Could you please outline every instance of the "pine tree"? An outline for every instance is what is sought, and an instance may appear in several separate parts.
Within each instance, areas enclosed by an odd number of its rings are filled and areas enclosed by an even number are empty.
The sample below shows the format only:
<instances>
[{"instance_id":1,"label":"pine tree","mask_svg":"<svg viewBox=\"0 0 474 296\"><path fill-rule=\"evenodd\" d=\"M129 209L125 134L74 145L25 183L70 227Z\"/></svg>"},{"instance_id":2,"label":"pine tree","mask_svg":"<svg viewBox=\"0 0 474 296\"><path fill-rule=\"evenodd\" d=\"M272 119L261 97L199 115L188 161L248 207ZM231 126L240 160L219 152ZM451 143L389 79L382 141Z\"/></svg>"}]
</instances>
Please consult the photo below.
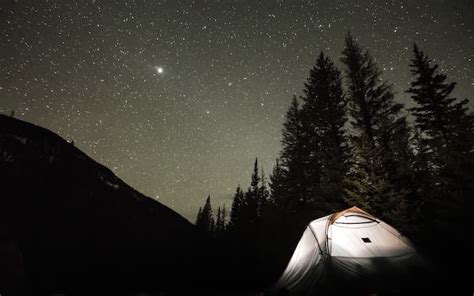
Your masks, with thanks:
<instances>
[{"instance_id":1,"label":"pine tree","mask_svg":"<svg viewBox=\"0 0 474 296\"><path fill-rule=\"evenodd\" d=\"M266 241L271 245L276 245L277 244L281 246L282 241L285 241L284 237L286 237L291 231L289 226L292 214L294 209L293 202L295 202L295 198L291 195L288 180L288 172L285 168L281 166L279 159L276 160L270 179L269 188L270 186L269 198L264 215L264 234L266 237Z\"/></svg>"},{"instance_id":2,"label":"pine tree","mask_svg":"<svg viewBox=\"0 0 474 296\"><path fill-rule=\"evenodd\" d=\"M244 205L244 194L240 186L239 184L235 192L231 208L230 219L228 225L228 230L233 231L237 231L242 221L242 208Z\"/></svg>"},{"instance_id":3,"label":"pine tree","mask_svg":"<svg viewBox=\"0 0 474 296\"><path fill-rule=\"evenodd\" d=\"M218 207L215 226L216 233L219 229L219 226L221 222L221 212L220 207Z\"/></svg>"},{"instance_id":4,"label":"pine tree","mask_svg":"<svg viewBox=\"0 0 474 296\"><path fill-rule=\"evenodd\" d=\"M259 188L260 180L258 168L258 161L257 157L254 163L253 173L252 173L250 186L245 195L245 206L243 210L246 215L246 222L250 225L247 225L247 231L252 231L257 223L259 214L259 210L260 192Z\"/></svg>"},{"instance_id":5,"label":"pine tree","mask_svg":"<svg viewBox=\"0 0 474 296\"><path fill-rule=\"evenodd\" d=\"M219 239L222 239L224 234L225 228L225 216L224 218L225 212L225 206L221 212L221 207L218 207L217 215L216 219L215 228L215 237Z\"/></svg>"},{"instance_id":6,"label":"pine tree","mask_svg":"<svg viewBox=\"0 0 474 296\"><path fill-rule=\"evenodd\" d=\"M229 231L237 233L237 236L248 239L255 238L260 230L260 228L262 221L262 216L265 209L269 193L266 186L265 177L262 169L262 175L259 175L258 159L256 159L254 163L253 172L251 178L251 182L248 190L244 193L239 186L234 197L228 227Z\"/></svg>"},{"instance_id":7,"label":"pine tree","mask_svg":"<svg viewBox=\"0 0 474 296\"><path fill-rule=\"evenodd\" d=\"M286 119L284 123L284 127L282 133L282 149L280 155L282 169L286 171L285 175L286 179L285 181L289 196L293 199L291 207L295 206L298 204L306 204L308 197L306 193L307 182L306 178L307 164L305 157L305 149L308 147L303 134L302 117L301 110L296 96L294 96L290 107L286 115Z\"/></svg>"},{"instance_id":8,"label":"pine tree","mask_svg":"<svg viewBox=\"0 0 474 296\"><path fill-rule=\"evenodd\" d=\"M389 84L381 79L381 74L367 50L362 50L349 33L346 38L341 60L345 66L345 71L348 87L348 107L351 120L351 126L355 133L351 139L354 155L351 170L351 175L348 179L347 199L349 203L361 205L367 210L397 226L405 222L406 216L397 214L406 212L406 199L411 189L398 186L403 183L397 181L410 175L407 164L400 161L402 153L409 153L408 142L401 142L400 139L408 139L408 130L405 117L401 113L403 105L395 102L393 93ZM390 208L386 205L393 205L397 208Z\"/></svg>"},{"instance_id":9,"label":"pine tree","mask_svg":"<svg viewBox=\"0 0 474 296\"><path fill-rule=\"evenodd\" d=\"M213 216L211 203L210 198L210 196L207 197L204 207L199 211L197 220L196 221L196 225L200 230L204 232L211 233L211 235L214 231L215 224Z\"/></svg>"},{"instance_id":10,"label":"pine tree","mask_svg":"<svg viewBox=\"0 0 474 296\"><path fill-rule=\"evenodd\" d=\"M302 231L309 221L315 218L317 214L315 210L312 206L312 202L315 196L309 194L315 180L310 180L311 176L318 168L312 168L308 156L310 155L308 138L305 134L303 114L295 95L287 112L282 132L282 148L280 152L280 157L277 161L270 178L271 182L270 187L271 194L269 203L267 206L268 211L265 215L264 230L265 241L274 254L268 256L275 256L282 258L289 256Z\"/></svg>"},{"instance_id":11,"label":"pine tree","mask_svg":"<svg viewBox=\"0 0 474 296\"><path fill-rule=\"evenodd\" d=\"M468 99L459 100L451 96L455 86L454 82L448 83L446 75L439 73L438 67L414 44L414 57L410 66L415 79L411 82L411 86L407 91L418 105L410 109L415 118L415 124L419 132L417 144L418 155L417 162L422 166L423 204L422 213L425 219L430 221L427 231L429 236L434 240L439 232L451 232L450 243L463 241L465 225L464 214L466 202L472 202L474 178L474 115L468 112ZM449 247L447 243L443 242L445 246Z\"/></svg>"},{"instance_id":12,"label":"pine tree","mask_svg":"<svg viewBox=\"0 0 474 296\"><path fill-rule=\"evenodd\" d=\"M427 217L423 217L423 209L426 197L432 189L432 185L433 177L432 172L429 167L428 154L426 140L422 137L421 132L418 128L414 128L413 135L410 142L413 148L413 158L412 163L414 180L413 181L413 185L415 190L413 198L409 205L409 212L411 215L411 221L416 227L411 232L411 236L413 240L423 240L423 233L421 233L427 221Z\"/></svg>"},{"instance_id":13,"label":"pine tree","mask_svg":"<svg viewBox=\"0 0 474 296\"><path fill-rule=\"evenodd\" d=\"M198 212L196 220L195 225L200 225L202 222L202 207L200 207Z\"/></svg>"},{"instance_id":14,"label":"pine tree","mask_svg":"<svg viewBox=\"0 0 474 296\"><path fill-rule=\"evenodd\" d=\"M305 85L303 100L302 112L304 135L308 144L307 157L310 166L308 172L311 186L307 191L307 195L317 199L315 206L320 212L321 216L344 208L343 193L343 183L348 167L348 147L344 127L347 121L346 110L346 100L343 93L341 74L332 61L321 52L314 66L310 71L310 75Z\"/></svg>"},{"instance_id":15,"label":"pine tree","mask_svg":"<svg viewBox=\"0 0 474 296\"><path fill-rule=\"evenodd\" d=\"M269 188L270 188L267 206L267 210L264 215L265 233L268 236L267 241L271 244L281 244L281 241L284 241L284 237L291 231L289 225L292 219L292 215L297 209L296 205L300 202L292 196L288 175L288 170L282 166L280 160L276 159L272 172L269 178L270 180Z\"/></svg>"},{"instance_id":16,"label":"pine tree","mask_svg":"<svg viewBox=\"0 0 474 296\"><path fill-rule=\"evenodd\" d=\"M367 142L363 141L354 141L354 153L350 176L346 184L346 197L348 201L353 203L362 208L366 209L401 229L405 227L407 222L407 196L409 192L397 187L391 183L387 175L383 173L383 163L381 158L373 158L372 151L368 146L364 145ZM380 169L373 169L375 167Z\"/></svg>"},{"instance_id":17,"label":"pine tree","mask_svg":"<svg viewBox=\"0 0 474 296\"><path fill-rule=\"evenodd\" d=\"M259 171L258 159L256 159L254 163L253 172L251 177L251 181L250 186L247 191L244 195L244 200L242 210L240 211L245 212L247 221L251 224L255 225L259 223L259 220L264 210L265 205L269 195L268 190L266 187L266 183L264 173L262 168L260 176Z\"/></svg>"},{"instance_id":18,"label":"pine tree","mask_svg":"<svg viewBox=\"0 0 474 296\"><path fill-rule=\"evenodd\" d=\"M226 218L227 212L226 214L226 209L225 205L224 205L221 211L221 216L223 227L223 231L224 233L227 229L227 223Z\"/></svg>"},{"instance_id":19,"label":"pine tree","mask_svg":"<svg viewBox=\"0 0 474 296\"><path fill-rule=\"evenodd\" d=\"M455 87L456 83L452 82L450 83L446 82L447 76L438 72L438 65L432 65L432 61L414 44L414 58L411 64L411 73L416 77L407 92L412 94L412 99L417 103L416 107L410 109L415 118L416 127L420 130L424 138L430 164L435 170L443 168L446 164L450 155L450 151L463 154L472 152L472 131L473 127L472 123L473 119L467 108L468 100L466 99L460 101L450 96Z\"/></svg>"},{"instance_id":20,"label":"pine tree","mask_svg":"<svg viewBox=\"0 0 474 296\"><path fill-rule=\"evenodd\" d=\"M260 185L258 188L257 212L259 219L263 216L265 209L266 208L269 196L269 191L267 187L265 174L262 166L261 170L260 181Z\"/></svg>"},{"instance_id":21,"label":"pine tree","mask_svg":"<svg viewBox=\"0 0 474 296\"><path fill-rule=\"evenodd\" d=\"M259 191L258 190L258 186L260 182L260 178L258 172L258 158L256 158L254 163L253 172L252 177L251 175L250 191L255 192Z\"/></svg>"},{"instance_id":22,"label":"pine tree","mask_svg":"<svg viewBox=\"0 0 474 296\"><path fill-rule=\"evenodd\" d=\"M271 206L278 207L284 207L285 201L288 196L288 187L285 181L287 180L286 171L281 165L279 159L276 159L275 164L273 168L272 174L270 176L270 185L269 183L270 193L269 202Z\"/></svg>"}]
</instances>

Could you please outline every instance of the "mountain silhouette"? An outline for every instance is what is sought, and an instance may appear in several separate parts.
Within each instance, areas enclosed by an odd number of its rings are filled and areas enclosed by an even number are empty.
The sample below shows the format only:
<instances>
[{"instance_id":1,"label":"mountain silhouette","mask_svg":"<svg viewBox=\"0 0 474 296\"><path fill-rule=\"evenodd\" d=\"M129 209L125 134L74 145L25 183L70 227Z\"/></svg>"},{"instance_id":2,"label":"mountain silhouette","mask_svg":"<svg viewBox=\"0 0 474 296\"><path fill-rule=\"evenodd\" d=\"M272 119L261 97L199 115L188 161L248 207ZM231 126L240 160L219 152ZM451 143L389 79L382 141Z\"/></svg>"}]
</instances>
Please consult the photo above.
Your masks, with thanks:
<instances>
[{"instance_id":1,"label":"mountain silhouette","mask_svg":"<svg viewBox=\"0 0 474 296\"><path fill-rule=\"evenodd\" d=\"M47 129L10 117L0 115L0 292L9 290L13 293L63 293L81 291L91 294L100 291L133 292L168 291L181 291L199 286L204 287L212 282L205 279L209 274L211 252L209 239L184 218L159 202L138 192L120 179L110 170L92 159L73 145Z\"/></svg>"}]
</instances>

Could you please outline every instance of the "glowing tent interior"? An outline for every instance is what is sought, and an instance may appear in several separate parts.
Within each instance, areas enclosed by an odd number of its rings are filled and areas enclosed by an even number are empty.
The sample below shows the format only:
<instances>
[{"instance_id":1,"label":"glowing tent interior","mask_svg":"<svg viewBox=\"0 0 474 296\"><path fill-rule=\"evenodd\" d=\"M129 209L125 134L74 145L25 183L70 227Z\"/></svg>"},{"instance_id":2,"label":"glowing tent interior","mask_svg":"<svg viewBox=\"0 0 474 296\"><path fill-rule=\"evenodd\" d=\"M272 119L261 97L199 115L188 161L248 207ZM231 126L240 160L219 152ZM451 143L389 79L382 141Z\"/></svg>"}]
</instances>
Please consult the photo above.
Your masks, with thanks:
<instances>
[{"instance_id":1,"label":"glowing tent interior","mask_svg":"<svg viewBox=\"0 0 474 296\"><path fill-rule=\"evenodd\" d=\"M307 226L291 258L287 267L275 286L275 294L290 295L337 294L344 291L368 293L381 290L398 289L408 285L412 275L422 266L420 258L411 243L394 228L357 207L354 207L314 220Z\"/></svg>"}]
</instances>

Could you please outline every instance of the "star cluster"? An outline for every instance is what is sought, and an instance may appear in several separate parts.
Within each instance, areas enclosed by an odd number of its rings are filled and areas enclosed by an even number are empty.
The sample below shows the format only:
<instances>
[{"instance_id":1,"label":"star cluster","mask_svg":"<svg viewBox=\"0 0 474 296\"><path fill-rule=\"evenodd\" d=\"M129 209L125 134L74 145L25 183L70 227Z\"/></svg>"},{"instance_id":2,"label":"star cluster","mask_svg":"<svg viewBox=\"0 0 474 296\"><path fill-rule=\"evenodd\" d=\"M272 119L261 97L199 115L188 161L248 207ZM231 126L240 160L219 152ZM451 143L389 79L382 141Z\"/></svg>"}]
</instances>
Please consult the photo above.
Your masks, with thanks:
<instances>
[{"instance_id":1,"label":"star cluster","mask_svg":"<svg viewBox=\"0 0 474 296\"><path fill-rule=\"evenodd\" d=\"M411 79L408 66L414 41L439 64L450 80L459 82L455 93L459 98L472 97L474 86L474 2L469 0L372 1L354 0L289 1L277 0L254 1L236 0L158 0L28 1L2 2L0 13L0 112L9 113L14 110L17 117L44 126L75 142L78 147L113 170L119 176L142 192L157 199L191 219L207 195L211 194L214 205L228 204L237 184L247 187L253 162L257 156L269 174L280 147L280 135L285 112L293 95L300 95L310 67L321 49L337 62L343 46L344 37L349 30L369 50L384 73L384 77L394 84L394 89L400 101L411 104L405 92Z\"/></svg>"}]
</instances>

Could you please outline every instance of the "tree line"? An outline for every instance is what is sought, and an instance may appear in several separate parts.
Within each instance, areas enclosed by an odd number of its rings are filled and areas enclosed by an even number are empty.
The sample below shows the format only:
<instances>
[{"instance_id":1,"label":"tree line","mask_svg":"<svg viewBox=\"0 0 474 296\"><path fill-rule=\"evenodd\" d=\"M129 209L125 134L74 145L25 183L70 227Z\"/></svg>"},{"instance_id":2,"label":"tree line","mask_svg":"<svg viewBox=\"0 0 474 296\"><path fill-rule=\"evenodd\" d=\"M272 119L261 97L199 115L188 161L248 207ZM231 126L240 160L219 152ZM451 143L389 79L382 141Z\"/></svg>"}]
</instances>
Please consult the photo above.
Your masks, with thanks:
<instances>
[{"instance_id":1,"label":"tree line","mask_svg":"<svg viewBox=\"0 0 474 296\"><path fill-rule=\"evenodd\" d=\"M257 268L262 265L281 271L295 247L304 228L309 221L355 205L396 227L409 237L422 249L433 255L447 251L453 244L464 243L466 201L470 205L473 195L474 115L468 110L468 99L461 100L451 96L456 84L448 81L437 65L415 44L410 65L412 80L407 91L416 106L408 109L397 100L391 84L382 78L382 73L367 49L360 46L349 33L345 39L345 46L340 60L343 67L342 72L328 56L321 52L309 74L300 98L294 97L287 112L282 132L282 147L268 182L256 159L249 188L244 191L239 185L236 189L228 221L225 209L218 209L216 223L213 217L210 198L199 212L196 223L200 229L240 247L246 258L251 258ZM440 234L449 234L449 239L440 239ZM410 115L414 120L407 120Z\"/></svg>"}]
</instances>

